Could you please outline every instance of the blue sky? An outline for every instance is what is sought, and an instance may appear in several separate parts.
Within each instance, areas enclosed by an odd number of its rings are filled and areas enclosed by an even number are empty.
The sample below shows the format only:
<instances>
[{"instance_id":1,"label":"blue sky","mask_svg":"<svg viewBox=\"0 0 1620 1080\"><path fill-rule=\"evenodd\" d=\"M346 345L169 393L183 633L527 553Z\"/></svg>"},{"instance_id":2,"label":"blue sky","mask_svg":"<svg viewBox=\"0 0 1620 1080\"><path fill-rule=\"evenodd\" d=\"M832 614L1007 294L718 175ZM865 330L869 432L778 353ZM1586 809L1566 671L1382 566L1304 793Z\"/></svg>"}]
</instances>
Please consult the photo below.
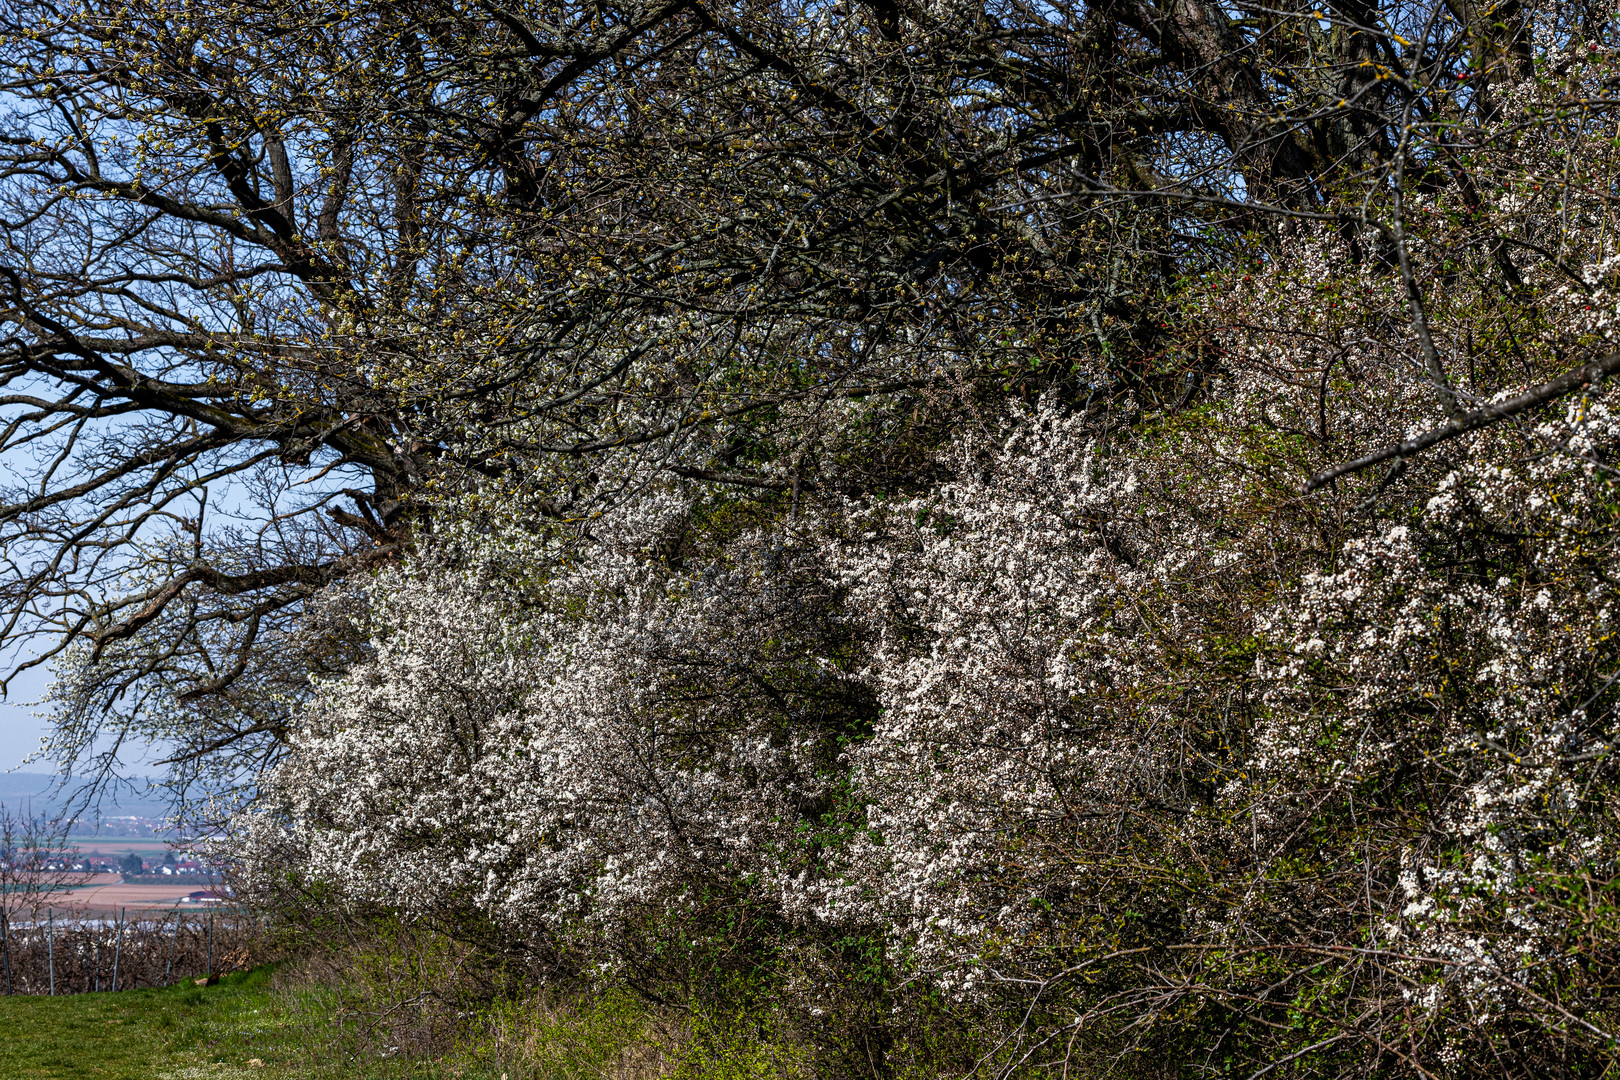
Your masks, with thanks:
<instances>
[{"instance_id":1,"label":"blue sky","mask_svg":"<svg viewBox=\"0 0 1620 1080\"><path fill-rule=\"evenodd\" d=\"M36 748L45 730L45 722L31 715L36 707L28 704L40 696L50 681L49 671L33 669L13 681L10 696L0 704L0 771L8 771L16 768L24 757ZM47 762L29 766L29 772L49 772L52 768Z\"/></svg>"}]
</instances>

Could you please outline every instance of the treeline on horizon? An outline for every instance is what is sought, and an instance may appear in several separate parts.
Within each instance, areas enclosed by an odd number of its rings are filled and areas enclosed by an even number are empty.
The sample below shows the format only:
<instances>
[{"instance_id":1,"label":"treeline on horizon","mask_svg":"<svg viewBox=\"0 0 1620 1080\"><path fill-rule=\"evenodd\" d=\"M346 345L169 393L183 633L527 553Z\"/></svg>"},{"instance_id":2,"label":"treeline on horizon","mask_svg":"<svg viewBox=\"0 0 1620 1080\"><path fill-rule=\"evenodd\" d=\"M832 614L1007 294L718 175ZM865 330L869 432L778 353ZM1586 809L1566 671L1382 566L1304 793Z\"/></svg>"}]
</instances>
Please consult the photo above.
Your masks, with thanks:
<instances>
[{"instance_id":1,"label":"treeline on horizon","mask_svg":"<svg viewBox=\"0 0 1620 1080\"><path fill-rule=\"evenodd\" d=\"M50 667L48 759L107 784L146 746L165 746L163 787L274 928L275 948L331 973L343 955L431 957L455 984L376 1011L465 1026L493 1002L638 1001L697 1041L769 1048L770 1072L806 1076L1603 1076L1619 1068L1616 714L1620 270L1620 40L1608 3L839 0L590 2L15 0L0 9L0 638L18 673Z\"/></svg>"}]
</instances>

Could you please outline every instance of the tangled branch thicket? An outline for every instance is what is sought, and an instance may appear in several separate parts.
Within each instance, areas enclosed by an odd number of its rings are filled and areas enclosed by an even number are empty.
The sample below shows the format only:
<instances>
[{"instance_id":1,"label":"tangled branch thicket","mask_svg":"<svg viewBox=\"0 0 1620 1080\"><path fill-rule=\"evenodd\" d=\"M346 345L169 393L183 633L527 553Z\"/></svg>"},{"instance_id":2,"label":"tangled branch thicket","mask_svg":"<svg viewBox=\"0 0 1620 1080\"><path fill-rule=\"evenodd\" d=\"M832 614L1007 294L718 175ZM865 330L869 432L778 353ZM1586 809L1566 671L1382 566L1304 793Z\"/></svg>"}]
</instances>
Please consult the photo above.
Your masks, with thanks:
<instances>
[{"instance_id":1,"label":"tangled branch thicket","mask_svg":"<svg viewBox=\"0 0 1620 1080\"><path fill-rule=\"evenodd\" d=\"M3 11L1 450L13 477L0 494L5 643L55 665L53 755L87 770L115 770L119 746L155 739L171 748L175 796L231 795L242 888L295 929L333 918L419 926L551 987L625 990L689 1014L744 1015L808 1075L1599 1076L1620 1068L1616 593L1620 236L1620 29L1606 4L1097 2L239 3L12 1Z\"/></svg>"},{"instance_id":2,"label":"tangled branch thicket","mask_svg":"<svg viewBox=\"0 0 1620 1080\"><path fill-rule=\"evenodd\" d=\"M202 982L245 966L252 956L251 948L263 929L239 913L171 914L87 918L70 908L25 921L9 920L5 957L9 993L38 995L108 992Z\"/></svg>"}]
</instances>

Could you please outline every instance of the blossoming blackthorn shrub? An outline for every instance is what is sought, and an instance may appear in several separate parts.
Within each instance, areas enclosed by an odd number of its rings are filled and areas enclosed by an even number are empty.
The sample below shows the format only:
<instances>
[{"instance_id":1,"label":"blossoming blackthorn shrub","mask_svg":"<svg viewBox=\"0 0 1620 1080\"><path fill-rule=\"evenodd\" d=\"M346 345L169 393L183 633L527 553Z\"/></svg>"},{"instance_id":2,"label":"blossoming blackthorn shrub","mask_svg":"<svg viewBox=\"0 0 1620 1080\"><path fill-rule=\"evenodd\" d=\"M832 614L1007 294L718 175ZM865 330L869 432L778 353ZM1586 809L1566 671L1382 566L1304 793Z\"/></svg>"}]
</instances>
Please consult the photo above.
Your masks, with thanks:
<instances>
[{"instance_id":1,"label":"blossoming blackthorn shrub","mask_svg":"<svg viewBox=\"0 0 1620 1080\"><path fill-rule=\"evenodd\" d=\"M319 682L257 812L240 818L248 882L270 899L298 890L448 926L488 926L510 946L554 958L554 976L628 985L661 1000L739 1000L815 1047L825 1072L1112 1075L1600 1075L1617 1067L1616 611L1620 394L1605 382L1305 490L1312 475L1533 387L1609 347L1616 265L1602 185L1568 189L1556 208L1531 176L1600 164L1600 152L1548 119L1546 88L1522 84L1497 99L1518 140L1477 150L1500 184L1488 206L1439 173L1402 205L1428 297L1420 306L1387 236L1364 222L1298 226L1249 265L1186 288L1186 325L1164 333L1176 394L1152 368L1059 385L1023 405L967 391L948 422L905 443L906 483L826 461L819 479L726 516L716 486L644 472L568 546L489 517L364 586L365 659Z\"/></svg>"},{"instance_id":2,"label":"blossoming blackthorn shrub","mask_svg":"<svg viewBox=\"0 0 1620 1080\"><path fill-rule=\"evenodd\" d=\"M1526 433L1496 430L1456 450L1425 501L1401 501L1334 536L1255 477L1276 448L1234 422L1246 399L1103 446L1088 417L1046 404L948 448L949 481L917 499L824 503L814 517L745 535L680 571L646 556L650 539L682 516L681 500L655 500L599 527L591 554L526 592L445 568L383 575L372 587L373 658L321 687L274 782L275 806L243 823L267 886L282 868L347 898L425 917L474 912L516 940L548 943L590 977L680 981L682 964L734 962L766 968L799 1018L872 1016L846 1007L857 969L831 942L877 941L879 978L931 988L936 1004L999 1034L1001 1067L1154 1047L1187 1064L1313 1050L1303 1061L1529 1061L1549 1039L1575 1060L1603 1052L1613 941L1606 897L1613 859L1612 565L1616 507L1607 464L1620 444L1620 396L1602 390Z\"/></svg>"}]
</instances>

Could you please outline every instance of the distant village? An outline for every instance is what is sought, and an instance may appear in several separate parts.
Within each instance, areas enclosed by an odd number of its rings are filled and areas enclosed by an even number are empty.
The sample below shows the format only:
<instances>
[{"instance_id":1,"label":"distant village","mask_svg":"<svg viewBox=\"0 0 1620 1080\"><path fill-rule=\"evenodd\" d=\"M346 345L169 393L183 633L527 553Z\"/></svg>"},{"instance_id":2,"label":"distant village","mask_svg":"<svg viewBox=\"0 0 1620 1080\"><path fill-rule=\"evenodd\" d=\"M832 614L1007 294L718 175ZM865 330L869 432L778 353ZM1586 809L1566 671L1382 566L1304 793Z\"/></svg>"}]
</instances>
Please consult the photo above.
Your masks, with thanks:
<instances>
[{"instance_id":1,"label":"distant village","mask_svg":"<svg viewBox=\"0 0 1620 1080\"><path fill-rule=\"evenodd\" d=\"M161 860L144 858L134 853L118 855L94 852L46 860L38 869L48 872L67 872L93 874L118 873L125 884L172 884L177 878L211 882L218 876L212 866L191 855L176 856L172 853L166 854Z\"/></svg>"},{"instance_id":2,"label":"distant village","mask_svg":"<svg viewBox=\"0 0 1620 1080\"><path fill-rule=\"evenodd\" d=\"M212 883L218 876L214 867L193 852L179 849L144 853L134 851L108 852L103 848L117 848L119 839L161 840L173 834L170 823L162 818L126 815L117 817L81 818L72 822L65 851L35 864L40 871L94 874L119 874L125 884L173 885L188 880L203 884Z\"/></svg>"}]
</instances>

